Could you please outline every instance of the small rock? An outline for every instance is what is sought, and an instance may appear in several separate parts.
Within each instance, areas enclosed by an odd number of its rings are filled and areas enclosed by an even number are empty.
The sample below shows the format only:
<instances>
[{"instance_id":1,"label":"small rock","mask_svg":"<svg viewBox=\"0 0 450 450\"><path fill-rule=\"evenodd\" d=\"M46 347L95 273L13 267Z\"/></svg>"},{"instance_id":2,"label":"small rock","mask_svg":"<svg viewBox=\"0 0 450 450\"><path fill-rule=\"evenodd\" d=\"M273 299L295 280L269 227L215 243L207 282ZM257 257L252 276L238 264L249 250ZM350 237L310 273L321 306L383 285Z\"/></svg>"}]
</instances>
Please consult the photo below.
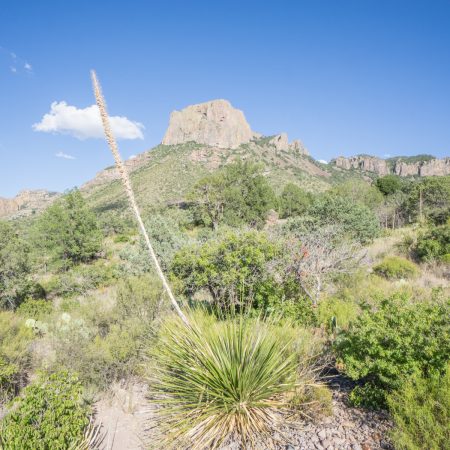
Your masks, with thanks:
<instances>
[{"instance_id":1,"label":"small rock","mask_svg":"<svg viewBox=\"0 0 450 450\"><path fill-rule=\"evenodd\" d=\"M317 434L319 438L321 441L326 439L327 435L326 431L324 430L320 430Z\"/></svg>"}]
</instances>

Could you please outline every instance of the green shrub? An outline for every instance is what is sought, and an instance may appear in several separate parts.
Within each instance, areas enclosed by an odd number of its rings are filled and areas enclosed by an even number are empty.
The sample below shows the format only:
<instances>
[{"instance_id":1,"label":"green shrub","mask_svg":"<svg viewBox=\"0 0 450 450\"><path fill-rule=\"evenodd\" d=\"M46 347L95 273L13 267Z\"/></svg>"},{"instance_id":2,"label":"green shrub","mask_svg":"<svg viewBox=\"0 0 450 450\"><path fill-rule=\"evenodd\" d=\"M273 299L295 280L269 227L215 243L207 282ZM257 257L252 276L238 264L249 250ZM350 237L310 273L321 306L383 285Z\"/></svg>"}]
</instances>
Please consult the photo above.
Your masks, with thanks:
<instances>
[{"instance_id":1,"label":"green shrub","mask_svg":"<svg viewBox=\"0 0 450 450\"><path fill-rule=\"evenodd\" d=\"M0 443L5 450L65 450L83 442L85 431L89 423L90 408L82 403L82 387L76 376L65 372L59 372L49 376L43 374L33 383L24 389L21 395L14 400L10 406L9 411L0 424Z\"/></svg>"},{"instance_id":2,"label":"green shrub","mask_svg":"<svg viewBox=\"0 0 450 450\"><path fill-rule=\"evenodd\" d=\"M450 440L450 363L444 374L432 373L427 377L417 375L406 381L400 389L388 396L388 403L395 425L391 437L396 449L403 450L443 450L449 447Z\"/></svg>"},{"instance_id":3,"label":"green shrub","mask_svg":"<svg viewBox=\"0 0 450 450\"><path fill-rule=\"evenodd\" d=\"M354 239L363 244L371 242L375 237L379 236L380 231L379 222L374 213L366 206L362 204L349 202L346 198L334 195L327 195L317 198L307 210L307 214L309 222L306 227L314 229L328 225L337 225L341 226L344 232Z\"/></svg>"},{"instance_id":4,"label":"green shrub","mask_svg":"<svg viewBox=\"0 0 450 450\"><path fill-rule=\"evenodd\" d=\"M204 289L211 295L214 305L222 309L243 308L250 306L257 306L267 301L267 296L274 293L274 282L267 270L267 263L275 258L279 251L277 247L269 241L265 233L254 231L238 233L229 231L223 236L199 245L193 245L184 248L175 255L171 269L173 280L181 292L187 296L191 296Z\"/></svg>"},{"instance_id":5,"label":"green shrub","mask_svg":"<svg viewBox=\"0 0 450 450\"><path fill-rule=\"evenodd\" d=\"M450 356L450 324L448 320L450 313L450 300L435 303L427 301L413 302L405 296L395 295L381 301L376 308L363 304L364 309L350 328L339 335L335 347L339 363L347 375L353 379L370 383L375 387L387 392L400 387L402 377L416 373L427 373L432 370L443 371Z\"/></svg>"},{"instance_id":6,"label":"green shrub","mask_svg":"<svg viewBox=\"0 0 450 450\"><path fill-rule=\"evenodd\" d=\"M0 308L15 308L25 299L32 286L30 277L31 269L31 265L29 253L29 248L25 241L19 237L15 229L8 223L0 221Z\"/></svg>"},{"instance_id":7,"label":"green shrub","mask_svg":"<svg viewBox=\"0 0 450 450\"><path fill-rule=\"evenodd\" d=\"M397 256L388 256L383 259L383 261L376 265L375 265L373 269L375 273L388 279L405 279L412 278L418 274L419 269L415 264L408 260L404 258Z\"/></svg>"},{"instance_id":8,"label":"green shrub","mask_svg":"<svg viewBox=\"0 0 450 450\"><path fill-rule=\"evenodd\" d=\"M257 439L263 439L274 426L273 414L276 409L284 406L283 395L293 391L296 378L296 355L292 350L292 340L289 334L274 333L271 326L258 320L240 318L218 322L211 316L198 315L190 318L193 328L188 328L177 319L167 323L163 328L155 355L157 363L156 371L157 375L152 387L152 392L162 404L158 410L163 433L176 449L195 441L195 448L217 448L231 435L238 437L243 447L248 448Z\"/></svg>"},{"instance_id":9,"label":"green shrub","mask_svg":"<svg viewBox=\"0 0 450 450\"><path fill-rule=\"evenodd\" d=\"M52 302L46 300L40 299L28 299L22 303L16 311L17 314L25 318L40 319L50 314L53 310L53 306Z\"/></svg>"},{"instance_id":10,"label":"green shrub","mask_svg":"<svg viewBox=\"0 0 450 450\"><path fill-rule=\"evenodd\" d=\"M413 251L419 260L424 261L442 260L445 261L450 253L450 224L446 224L439 227L434 227L427 232L419 235L416 245Z\"/></svg>"},{"instance_id":11,"label":"green shrub","mask_svg":"<svg viewBox=\"0 0 450 450\"><path fill-rule=\"evenodd\" d=\"M279 201L280 216L283 218L291 217L300 215L304 213L312 202L312 195L305 191L295 184L289 182L284 188Z\"/></svg>"},{"instance_id":12,"label":"green shrub","mask_svg":"<svg viewBox=\"0 0 450 450\"><path fill-rule=\"evenodd\" d=\"M343 329L348 329L349 325L356 319L359 313L359 306L353 301L332 297L328 297L321 300L317 308L317 313L318 323L325 326L328 332L332 332Z\"/></svg>"},{"instance_id":13,"label":"green shrub","mask_svg":"<svg viewBox=\"0 0 450 450\"><path fill-rule=\"evenodd\" d=\"M14 396L25 382L31 361L30 343L33 337L32 331L25 327L23 320L11 312L0 312L0 403Z\"/></svg>"}]
</instances>

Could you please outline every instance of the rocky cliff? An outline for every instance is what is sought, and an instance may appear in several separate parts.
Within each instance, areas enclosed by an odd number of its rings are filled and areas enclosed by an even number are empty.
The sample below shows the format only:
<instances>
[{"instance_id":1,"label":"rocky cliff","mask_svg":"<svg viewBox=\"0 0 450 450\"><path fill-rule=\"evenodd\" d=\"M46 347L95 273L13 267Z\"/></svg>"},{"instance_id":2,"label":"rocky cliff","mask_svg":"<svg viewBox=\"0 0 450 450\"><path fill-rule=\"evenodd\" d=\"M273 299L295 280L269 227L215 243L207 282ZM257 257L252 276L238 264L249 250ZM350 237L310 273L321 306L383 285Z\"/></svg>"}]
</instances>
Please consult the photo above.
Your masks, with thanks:
<instances>
[{"instance_id":1,"label":"rocky cliff","mask_svg":"<svg viewBox=\"0 0 450 450\"><path fill-rule=\"evenodd\" d=\"M54 192L50 192L45 190L25 190L20 192L17 196L11 199L0 198L0 218L11 217L19 217L28 215L43 209L53 202L57 198L59 194Z\"/></svg>"},{"instance_id":2,"label":"rocky cliff","mask_svg":"<svg viewBox=\"0 0 450 450\"><path fill-rule=\"evenodd\" d=\"M351 157L339 157L330 161L331 164L336 166L336 167L348 170L353 169L369 172L373 172L379 175L386 175L390 173L390 171L387 162L384 160L376 157L368 156L355 156Z\"/></svg>"},{"instance_id":3,"label":"rocky cliff","mask_svg":"<svg viewBox=\"0 0 450 450\"><path fill-rule=\"evenodd\" d=\"M450 174L450 158L436 159L431 159L424 161L419 161L409 162L407 157L406 161L401 158L393 158L389 162L383 159L375 157L363 155L350 157L339 157L331 161L331 164L339 168L347 170L354 169L360 170L366 172L371 172L381 176L393 173L403 177L410 176L444 176Z\"/></svg>"},{"instance_id":4,"label":"rocky cliff","mask_svg":"<svg viewBox=\"0 0 450 450\"><path fill-rule=\"evenodd\" d=\"M173 111L170 116L169 126L163 139L162 144L167 145L175 145L192 141L214 147L223 148L236 148L240 145L248 142L257 134L252 131L244 116L243 112L234 108L227 100L216 100L190 106L180 111Z\"/></svg>"}]
</instances>

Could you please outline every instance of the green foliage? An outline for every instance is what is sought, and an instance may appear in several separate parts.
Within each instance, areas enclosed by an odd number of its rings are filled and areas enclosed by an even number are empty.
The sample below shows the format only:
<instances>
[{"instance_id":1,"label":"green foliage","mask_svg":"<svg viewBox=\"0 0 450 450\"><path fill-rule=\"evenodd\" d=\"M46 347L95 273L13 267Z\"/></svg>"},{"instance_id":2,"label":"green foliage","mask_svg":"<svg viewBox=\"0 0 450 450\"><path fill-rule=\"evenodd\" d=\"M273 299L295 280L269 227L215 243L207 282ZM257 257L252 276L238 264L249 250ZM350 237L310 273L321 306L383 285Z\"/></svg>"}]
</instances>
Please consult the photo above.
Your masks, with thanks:
<instances>
[{"instance_id":1,"label":"green foliage","mask_svg":"<svg viewBox=\"0 0 450 450\"><path fill-rule=\"evenodd\" d=\"M415 247L413 248L413 252L419 260L423 261L444 260L446 259L450 253L450 223L437 227L433 227L428 231L419 235Z\"/></svg>"},{"instance_id":2,"label":"green foliage","mask_svg":"<svg viewBox=\"0 0 450 450\"><path fill-rule=\"evenodd\" d=\"M275 245L270 243L265 233L253 231L239 233L226 232L222 237L200 244L185 247L175 255L171 269L173 281L179 286L181 292L190 297L200 290L206 289L211 296L215 306L226 309L237 307L257 306L270 294L273 287L273 282L267 270L267 263L273 259L279 251Z\"/></svg>"},{"instance_id":3,"label":"green foliage","mask_svg":"<svg viewBox=\"0 0 450 450\"><path fill-rule=\"evenodd\" d=\"M353 323L349 330L341 333L335 345L338 359L343 366L345 373L353 379L371 383L375 387L388 391L399 388L403 376L418 373L427 373L433 370L443 371L450 356L450 324L448 320L450 312L450 301L443 302L411 301L405 296L395 295L381 301L375 309L366 304L364 310Z\"/></svg>"},{"instance_id":4,"label":"green foliage","mask_svg":"<svg viewBox=\"0 0 450 450\"><path fill-rule=\"evenodd\" d=\"M365 181L358 179L354 180L349 180L343 183L336 185L328 192L344 199L352 204L358 203L367 207L373 211L383 202L383 196L376 188Z\"/></svg>"},{"instance_id":5,"label":"green foliage","mask_svg":"<svg viewBox=\"0 0 450 450\"><path fill-rule=\"evenodd\" d=\"M276 207L276 197L268 182L262 173L262 169L260 165L248 162L239 161L228 165L216 173L200 180L195 186L191 196L196 203L199 210L200 220L216 229L220 223L236 226L243 224L259 227L263 224L269 210Z\"/></svg>"},{"instance_id":6,"label":"green foliage","mask_svg":"<svg viewBox=\"0 0 450 450\"><path fill-rule=\"evenodd\" d=\"M312 195L302 189L297 185L293 183L287 183L282 192L280 197L279 204L280 216L284 218L301 215L305 213L312 201Z\"/></svg>"},{"instance_id":7,"label":"green foliage","mask_svg":"<svg viewBox=\"0 0 450 450\"><path fill-rule=\"evenodd\" d=\"M445 224L450 216L450 176L444 176L442 177L425 177L410 186L408 190L408 196L404 205L405 213L409 218L410 221L417 221L420 219L419 215L422 210L423 219L428 220L436 225Z\"/></svg>"},{"instance_id":8,"label":"green foliage","mask_svg":"<svg viewBox=\"0 0 450 450\"><path fill-rule=\"evenodd\" d=\"M373 269L375 273L388 279L405 279L412 278L418 274L419 270L415 264L408 260L404 258L397 256L388 256L383 259L383 261L376 265L375 265Z\"/></svg>"},{"instance_id":9,"label":"green foliage","mask_svg":"<svg viewBox=\"0 0 450 450\"><path fill-rule=\"evenodd\" d=\"M36 247L38 252L44 251L48 260L57 267L67 268L71 265L92 260L101 249L102 235L95 215L88 207L84 199L79 191L75 190L67 194L44 211L36 223L35 234Z\"/></svg>"},{"instance_id":10,"label":"green foliage","mask_svg":"<svg viewBox=\"0 0 450 450\"><path fill-rule=\"evenodd\" d=\"M395 193L401 189L403 184L400 177L396 175L392 174L377 178L375 185L383 195L387 196Z\"/></svg>"},{"instance_id":11,"label":"green foliage","mask_svg":"<svg viewBox=\"0 0 450 450\"><path fill-rule=\"evenodd\" d=\"M388 403L395 425L391 437L396 449L403 450L420 450L424 449L435 450L443 450L449 447L450 437L450 364L448 364L446 372L442 375L434 372L427 377L417 375L406 381L399 390L392 393L388 398Z\"/></svg>"},{"instance_id":12,"label":"green foliage","mask_svg":"<svg viewBox=\"0 0 450 450\"><path fill-rule=\"evenodd\" d=\"M344 329L348 329L349 325L359 316L359 307L354 301L342 299L334 297L326 297L320 301L317 310L317 319L319 324L324 325L328 332L333 332Z\"/></svg>"},{"instance_id":13,"label":"green foliage","mask_svg":"<svg viewBox=\"0 0 450 450\"><path fill-rule=\"evenodd\" d=\"M82 295L87 293L93 289L111 284L119 275L118 268L113 264L108 261L98 260L91 264L87 265L80 265L72 267L65 272L54 275L53 277L44 284L47 293L51 296L69 297L77 295Z\"/></svg>"},{"instance_id":14,"label":"green foliage","mask_svg":"<svg viewBox=\"0 0 450 450\"><path fill-rule=\"evenodd\" d=\"M26 376L26 372L29 367L31 360L31 354L29 346L33 336L31 331L24 326L23 320L10 311L0 312L0 403L5 400L15 395L24 383Z\"/></svg>"},{"instance_id":15,"label":"green foliage","mask_svg":"<svg viewBox=\"0 0 450 450\"><path fill-rule=\"evenodd\" d=\"M386 399L384 390L378 386L370 382L368 382L361 386L356 386L351 392L349 396L349 400L351 405L357 407L361 407L373 409L377 409L381 406L385 404Z\"/></svg>"},{"instance_id":16,"label":"green foliage","mask_svg":"<svg viewBox=\"0 0 450 450\"><path fill-rule=\"evenodd\" d=\"M65 372L59 372L49 375L43 374L33 383L24 389L21 395L14 400L9 411L0 424L0 443L5 450L14 450L18 449L29 450L65 450L83 441L85 431L89 423L90 408L82 403L82 387L76 376Z\"/></svg>"},{"instance_id":17,"label":"green foliage","mask_svg":"<svg viewBox=\"0 0 450 450\"><path fill-rule=\"evenodd\" d=\"M355 240L364 244L370 242L379 235L380 230L378 220L374 213L366 206L359 203L352 203L345 198L333 195L326 195L316 199L307 212L309 222L307 226L312 229L329 225L337 225L341 226L343 231Z\"/></svg>"},{"instance_id":18,"label":"green foliage","mask_svg":"<svg viewBox=\"0 0 450 450\"><path fill-rule=\"evenodd\" d=\"M75 307L68 313L64 313L54 318L49 326L56 358L48 363L54 369L62 368L78 374L81 381L95 391L105 389L113 382L137 374L141 361L141 351L150 339L155 320L166 305L162 298L161 282L152 276L148 275L143 277L134 277L125 279L118 284L116 298L112 300L113 305L108 307L100 300L92 298L82 306Z\"/></svg>"},{"instance_id":19,"label":"green foliage","mask_svg":"<svg viewBox=\"0 0 450 450\"><path fill-rule=\"evenodd\" d=\"M23 240L18 235L10 224L0 221L0 308L4 307L13 308L19 305L26 297L30 292L32 285L30 277L31 267L29 255L29 248Z\"/></svg>"},{"instance_id":20,"label":"green foliage","mask_svg":"<svg viewBox=\"0 0 450 450\"><path fill-rule=\"evenodd\" d=\"M292 341L289 334L273 332L274 327L259 320L238 318L219 322L210 316L191 317L192 328L188 328L178 320L172 320L164 326L155 353L156 363L156 377L152 389L162 407L158 409L164 434L174 448L180 448L191 441L195 448L217 448L231 435L238 437L243 447L248 448L257 438L260 442L274 426L272 415L275 409L285 406L284 395L294 390L297 367L295 353L291 351ZM190 438L195 429L195 439Z\"/></svg>"},{"instance_id":21,"label":"green foliage","mask_svg":"<svg viewBox=\"0 0 450 450\"><path fill-rule=\"evenodd\" d=\"M40 319L44 317L49 315L53 310L53 304L49 301L41 299L28 299L22 303L16 311L17 314L25 318Z\"/></svg>"}]
</instances>

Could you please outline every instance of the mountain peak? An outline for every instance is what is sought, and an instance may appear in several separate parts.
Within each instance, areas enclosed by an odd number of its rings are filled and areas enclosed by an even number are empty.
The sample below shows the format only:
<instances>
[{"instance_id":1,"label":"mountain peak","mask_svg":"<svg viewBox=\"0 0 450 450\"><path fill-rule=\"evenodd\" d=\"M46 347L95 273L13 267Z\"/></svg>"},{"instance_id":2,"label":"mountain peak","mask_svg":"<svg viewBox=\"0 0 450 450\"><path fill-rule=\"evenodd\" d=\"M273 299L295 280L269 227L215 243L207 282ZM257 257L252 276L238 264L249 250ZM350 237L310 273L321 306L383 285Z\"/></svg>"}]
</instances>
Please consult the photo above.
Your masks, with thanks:
<instances>
[{"instance_id":1,"label":"mountain peak","mask_svg":"<svg viewBox=\"0 0 450 450\"><path fill-rule=\"evenodd\" d=\"M223 148L236 148L240 145L248 142L258 134L252 131L242 111L233 107L229 101L222 99L218 99L203 103L192 105L185 108L180 111L173 111L170 116L169 126L163 139L162 144L167 145L175 145L192 141L214 147Z\"/></svg>"}]
</instances>

